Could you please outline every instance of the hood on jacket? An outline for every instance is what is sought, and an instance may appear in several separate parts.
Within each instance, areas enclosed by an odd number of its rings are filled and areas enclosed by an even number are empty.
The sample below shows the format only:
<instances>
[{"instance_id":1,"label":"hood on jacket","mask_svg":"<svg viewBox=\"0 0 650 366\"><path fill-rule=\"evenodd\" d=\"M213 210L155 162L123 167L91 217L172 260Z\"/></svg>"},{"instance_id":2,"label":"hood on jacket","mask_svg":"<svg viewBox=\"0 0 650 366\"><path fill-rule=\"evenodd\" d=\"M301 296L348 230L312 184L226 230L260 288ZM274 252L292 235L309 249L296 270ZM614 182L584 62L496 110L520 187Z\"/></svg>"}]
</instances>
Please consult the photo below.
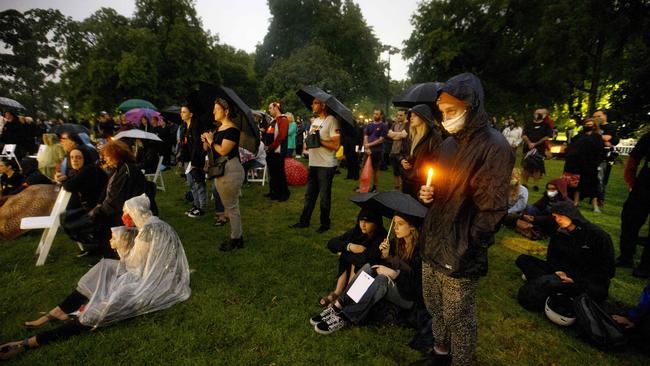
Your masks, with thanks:
<instances>
[{"instance_id":1,"label":"hood on jacket","mask_svg":"<svg viewBox=\"0 0 650 366\"><path fill-rule=\"evenodd\" d=\"M414 113L424 120L427 125L430 129L434 127L434 121L433 112L430 106L423 104L418 104L410 109L408 117L410 121L410 113Z\"/></svg>"},{"instance_id":2,"label":"hood on jacket","mask_svg":"<svg viewBox=\"0 0 650 366\"><path fill-rule=\"evenodd\" d=\"M132 219L135 225L138 229L142 228L153 215L150 208L150 200L145 194L141 194L141 195L133 197L125 201L123 208L123 212L128 214Z\"/></svg>"},{"instance_id":3,"label":"hood on jacket","mask_svg":"<svg viewBox=\"0 0 650 366\"><path fill-rule=\"evenodd\" d=\"M548 184L552 184L556 187L558 191L562 196L563 199L565 200L569 198L568 193L566 180L565 180L561 178L557 178L548 182L546 185L546 189L548 189Z\"/></svg>"},{"instance_id":4,"label":"hood on jacket","mask_svg":"<svg viewBox=\"0 0 650 366\"><path fill-rule=\"evenodd\" d=\"M568 201L561 201L551 205L551 211L553 214L557 214L569 217L574 225L582 225L590 223L580 212L578 208L572 202Z\"/></svg>"},{"instance_id":5,"label":"hood on jacket","mask_svg":"<svg viewBox=\"0 0 650 366\"><path fill-rule=\"evenodd\" d=\"M467 116L464 127L455 136L460 139L470 136L477 130L488 125L488 117L484 105L484 92L480 80L474 75L470 73L462 73L451 78L445 83L440 92L444 92L464 102L467 107Z\"/></svg>"},{"instance_id":6,"label":"hood on jacket","mask_svg":"<svg viewBox=\"0 0 650 366\"><path fill-rule=\"evenodd\" d=\"M357 225L360 220L363 220L371 222L375 224L379 227L383 226L383 223L382 216L374 211L366 208L362 208L358 214L357 223Z\"/></svg>"}]
</instances>

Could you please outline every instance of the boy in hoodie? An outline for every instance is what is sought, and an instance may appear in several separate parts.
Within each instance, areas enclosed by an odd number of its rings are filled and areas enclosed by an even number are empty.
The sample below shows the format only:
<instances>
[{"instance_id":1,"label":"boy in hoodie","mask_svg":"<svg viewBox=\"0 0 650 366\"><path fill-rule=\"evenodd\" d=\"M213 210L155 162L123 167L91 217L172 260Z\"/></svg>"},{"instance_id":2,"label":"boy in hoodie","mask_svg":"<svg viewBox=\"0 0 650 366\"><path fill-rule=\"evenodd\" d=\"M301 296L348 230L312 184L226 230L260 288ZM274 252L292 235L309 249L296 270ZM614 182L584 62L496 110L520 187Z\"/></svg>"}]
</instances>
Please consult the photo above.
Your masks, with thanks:
<instances>
[{"instance_id":1,"label":"boy in hoodie","mask_svg":"<svg viewBox=\"0 0 650 366\"><path fill-rule=\"evenodd\" d=\"M453 365L467 365L473 362L477 337L476 294L479 277L487 275L487 249L494 241L494 235L507 211L510 178L515 158L511 147L501 133L489 126L487 113L484 108L484 93L479 79L472 74L467 73L456 76L447 81L441 90L436 107L443 118L442 126L451 136L444 140L440 148L439 166L433 178L432 187L425 185L420 188L420 199L431 206L425 218L420 238L423 254L422 286L426 306L432 317L432 328L435 344L433 351L426 363L438 363L446 361L450 353Z\"/></svg>"},{"instance_id":2,"label":"boy in hoodie","mask_svg":"<svg viewBox=\"0 0 650 366\"><path fill-rule=\"evenodd\" d=\"M562 201L553 205L551 209L552 214L558 226L558 230L550 238L546 261L529 255L521 255L516 259L516 264L522 271L528 282L520 289L519 296L520 303L526 308L532 310L541 309L546 298L553 293L560 292L569 295L577 295L585 292L596 301L601 302L607 298L610 281L615 273L613 244L609 235L599 227L587 221L570 201Z\"/></svg>"}]
</instances>

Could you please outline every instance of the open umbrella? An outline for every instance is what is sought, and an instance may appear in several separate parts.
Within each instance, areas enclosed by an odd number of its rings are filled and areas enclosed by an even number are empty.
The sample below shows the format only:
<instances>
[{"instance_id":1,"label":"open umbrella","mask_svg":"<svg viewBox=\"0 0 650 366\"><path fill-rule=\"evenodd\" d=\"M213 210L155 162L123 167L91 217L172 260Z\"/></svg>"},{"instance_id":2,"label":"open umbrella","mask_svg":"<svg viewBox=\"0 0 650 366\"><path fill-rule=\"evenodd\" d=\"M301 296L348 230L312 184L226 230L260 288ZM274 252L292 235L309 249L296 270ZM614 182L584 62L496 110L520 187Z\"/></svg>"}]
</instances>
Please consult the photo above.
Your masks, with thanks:
<instances>
[{"instance_id":1,"label":"open umbrella","mask_svg":"<svg viewBox=\"0 0 650 366\"><path fill-rule=\"evenodd\" d=\"M122 131L114 136L114 139L130 138L137 139L142 139L162 142L162 140L155 134L138 129L132 129L130 130Z\"/></svg>"},{"instance_id":2,"label":"open umbrella","mask_svg":"<svg viewBox=\"0 0 650 366\"><path fill-rule=\"evenodd\" d=\"M427 208L420 203L411 196L402 192L394 191L377 193L359 193L352 196L350 200L361 207L367 208L377 212L386 217L392 218L396 214L403 215L420 222L425 216L427 212Z\"/></svg>"},{"instance_id":3,"label":"open umbrella","mask_svg":"<svg viewBox=\"0 0 650 366\"><path fill-rule=\"evenodd\" d=\"M440 82L426 82L411 85L410 87L405 90L393 100L393 104L397 107L401 107L410 108L418 104L427 104L432 105L436 101L439 92L444 84Z\"/></svg>"},{"instance_id":4,"label":"open umbrella","mask_svg":"<svg viewBox=\"0 0 650 366\"><path fill-rule=\"evenodd\" d=\"M297 95L310 111L313 99L317 99L325 103L332 113L336 116L339 121L343 121L345 123L341 123L341 128L347 132L352 132L356 124L352 111L348 108L335 97L332 95L315 86L311 85L302 88L296 92Z\"/></svg>"},{"instance_id":5,"label":"open umbrella","mask_svg":"<svg viewBox=\"0 0 650 366\"><path fill-rule=\"evenodd\" d=\"M124 112L128 111L135 108L145 108L152 109L157 111L157 108L150 102L145 100L139 99L129 99L124 102L118 106L118 109Z\"/></svg>"},{"instance_id":6,"label":"open umbrella","mask_svg":"<svg viewBox=\"0 0 650 366\"><path fill-rule=\"evenodd\" d=\"M235 116L230 118L241 132L239 145L245 149L255 153L258 151L260 139L259 130L251 111L250 107L231 89L227 87L214 84L209 82L200 81L198 92L193 92L188 99L195 105L196 113L200 113L199 119L205 123L205 121L214 121L213 113L214 101L219 97L224 99L229 102L231 112Z\"/></svg>"},{"instance_id":7,"label":"open umbrella","mask_svg":"<svg viewBox=\"0 0 650 366\"><path fill-rule=\"evenodd\" d=\"M134 125L139 126L141 121L142 117L146 117L150 125L154 116L160 118L161 115L162 114L152 109L146 108L135 108L131 109L124 114L127 121Z\"/></svg>"},{"instance_id":8,"label":"open umbrella","mask_svg":"<svg viewBox=\"0 0 650 366\"><path fill-rule=\"evenodd\" d=\"M15 100L8 98L4 97L0 97L0 105L7 107L18 109L25 109L25 108L22 104Z\"/></svg>"},{"instance_id":9,"label":"open umbrella","mask_svg":"<svg viewBox=\"0 0 650 366\"><path fill-rule=\"evenodd\" d=\"M181 124L182 122L180 115L180 107L175 105L174 105L163 108L161 111L162 116L168 121L170 121L177 124Z\"/></svg>"},{"instance_id":10,"label":"open umbrella","mask_svg":"<svg viewBox=\"0 0 650 366\"><path fill-rule=\"evenodd\" d=\"M85 126L77 124L69 123L63 123L65 124L57 125L53 126L50 132L55 134L70 133L76 134L85 133L90 136L90 131Z\"/></svg>"}]
</instances>

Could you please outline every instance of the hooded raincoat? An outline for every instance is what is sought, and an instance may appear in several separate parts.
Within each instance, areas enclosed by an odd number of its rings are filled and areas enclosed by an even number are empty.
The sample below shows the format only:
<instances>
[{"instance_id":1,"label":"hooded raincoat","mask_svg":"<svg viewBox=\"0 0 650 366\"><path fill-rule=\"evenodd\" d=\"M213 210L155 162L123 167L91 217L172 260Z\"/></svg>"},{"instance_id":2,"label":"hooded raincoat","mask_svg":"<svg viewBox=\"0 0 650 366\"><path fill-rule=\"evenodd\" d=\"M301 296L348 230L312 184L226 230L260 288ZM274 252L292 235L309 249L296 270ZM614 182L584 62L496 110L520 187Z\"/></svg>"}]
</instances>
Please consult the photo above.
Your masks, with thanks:
<instances>
[{"instance_id":1,"label":"hooded raincoat","mask_svg":"<svg viewBox=\"0 0 650 366\"><path fill-rule=\"evenodd\" d=\"M139 231L132 244L116 247L121 260L103 259L84 275L78 283L77 290L90 300L79 317L80 324L93 327L104 326L118 321L167 308L188 298L191 294L188 262L180 239L172 227L151 214L149 200L144 194L127 200L124 205L124 212L129 214Z\"/></svg>"},{"instance_id":2,"label":"hooded raincoat","mask_svg":"<svg viewBox=\"0 0 650 366\"><path fill-rule=\"evenodd\" d=\"M434 199L425 219L422 233L420 237L423 259L437 271L453 277L475 278L486 275L488 267L487 249L494 241L494 235L507 211L510 178L515 159L513 151L507 141L499 131L489 127L487 114L484 108L484 93L479 79L472 74L466 73L455 76L448 81L441 90L461 100L467 105L467 115L464 126L459 132L443 141L439 160L440 170L434 177Z\"/></svg>"}]
</instances>

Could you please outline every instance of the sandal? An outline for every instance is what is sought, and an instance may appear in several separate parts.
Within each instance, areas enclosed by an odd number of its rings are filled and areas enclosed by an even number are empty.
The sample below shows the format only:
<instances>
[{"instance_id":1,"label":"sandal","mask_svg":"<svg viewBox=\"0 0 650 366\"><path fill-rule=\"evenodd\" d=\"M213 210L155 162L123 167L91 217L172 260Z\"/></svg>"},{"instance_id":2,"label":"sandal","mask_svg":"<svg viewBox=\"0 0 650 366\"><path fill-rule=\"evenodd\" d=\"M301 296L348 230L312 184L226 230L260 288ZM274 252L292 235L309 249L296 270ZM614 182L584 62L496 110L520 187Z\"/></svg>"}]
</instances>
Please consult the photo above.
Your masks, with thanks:
<instances>
[{"instance_id":1,"label":"sandal","mask_svg":"<svg viewBox=\"0 0 650 366\"><path fill-rule=\"evenodd\" d=\"M0 360L7 360L11 359L15 357L26 350L26 341L19 341L7 343L1 346L0 347Z\"/></svg>"},{"instance_id":2,"label":"sandal","mask_svg":"<svg viewBox=\"0 0 650 366\"><path fill-rule=\"evenodd\" d=\"M319 300L319 304L323 307L326 307L333 303L337 300L339 296L334 292L330 292L329 294L323 297Z\"/></svg>"},{"instance_id":3,"label":"sandal","mask_svg":"<svg viewBox=\"0 0 650 366\"><path fill-rule=\"evenodd\" d=\"M28 329L34 329L41 328L50 323L51 322L60 321L64 321L60 319L49 313L41 313L48 319L39 325L29 324L27 323L32 323L36 321L32 321L23 323L23 326Z\"/></svg>"}]
</instances>

